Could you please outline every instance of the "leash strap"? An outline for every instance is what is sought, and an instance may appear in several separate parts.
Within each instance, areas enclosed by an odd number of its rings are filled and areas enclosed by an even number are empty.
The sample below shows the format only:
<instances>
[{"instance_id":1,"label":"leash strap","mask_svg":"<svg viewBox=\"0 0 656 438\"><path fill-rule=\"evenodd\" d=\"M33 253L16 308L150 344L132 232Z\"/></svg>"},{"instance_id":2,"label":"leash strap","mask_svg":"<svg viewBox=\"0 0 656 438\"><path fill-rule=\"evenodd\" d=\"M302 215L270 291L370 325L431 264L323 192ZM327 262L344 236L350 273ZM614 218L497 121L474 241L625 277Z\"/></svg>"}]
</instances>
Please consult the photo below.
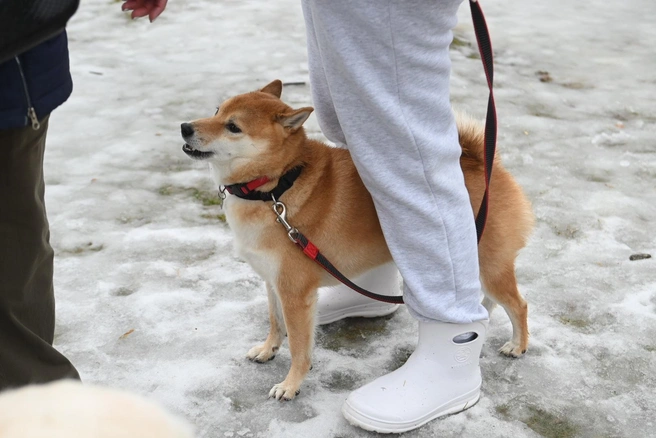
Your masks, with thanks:
<instances>
[{"instance_id":1,"label":"leash strap","mask_svg":"<svg viewBox=\"0 0 656 438\"><path fill-rule=\"evenodd\" d=\"M403 296L387 296L374 293L360 287L353 283L346 277L324 256L320 253L319 249L306 238L302 233L295 231L293 237L296 243L308 257L312 259L331 275L344 284L355 291L374 300L395 304L403 304Z\"/></svg>"},{"instance_id":2,"label":"leash strap","mask_svg":"<svg viewBox=\"0 0 656 438\"><path fill-rule=\"evenodd\" d=\"M484 138L485 184L485 190L482 202L475 220L478 241L480 242L485 226L488 210L488 200L490 180L495 156L497 132L497 118L493 90L493 54L489 32L481 7L477 0L469 0L474 29L489 89L489 93ZM353 283L346 277L299 231L290 227L289 237L301 248L306 255L317 263L326 271L346 286L363 295L378 301L395 304L404 304L403 296L387 296L374 293L360 287Z\"/></svg>"},{"instance_id":3,"label":"leash strap","mask_svg":"<svg viewBox=\"0 0 656 438\"><path fill-rule=\"evenodd\" d=\"M496 109L493 92L493 77L494 73L493 64L493 52L488 28L480 4L477 0L470 0L470 7L476 38L488 85L489 93L484 138L485 182L485 190L482 202L475 220L478 241L480 241L485 227L488 211L489 188L496 148L497 130L497 118Z\"/></svg>"}]
</instances>

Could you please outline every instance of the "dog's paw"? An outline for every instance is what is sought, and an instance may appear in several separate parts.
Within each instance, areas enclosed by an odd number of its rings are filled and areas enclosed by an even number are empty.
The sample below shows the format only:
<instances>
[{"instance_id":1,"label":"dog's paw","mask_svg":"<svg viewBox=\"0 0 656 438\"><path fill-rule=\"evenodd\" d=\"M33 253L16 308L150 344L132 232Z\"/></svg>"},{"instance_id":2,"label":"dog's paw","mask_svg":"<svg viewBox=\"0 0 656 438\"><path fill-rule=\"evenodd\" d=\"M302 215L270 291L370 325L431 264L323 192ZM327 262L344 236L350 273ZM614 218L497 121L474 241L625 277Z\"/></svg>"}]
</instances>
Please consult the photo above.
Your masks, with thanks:
<instances>
[{"instance_id":1,"label":"dog's paw","mask_svg":"<svg viewBox=\"0 0 656 438\"><path fill-rule=\"evenodd\" d=\"M284 381L280 383L273 386L269 393L269 397L272 398L283 401L291 401L294 397L300 393L299 385L290 385Z\"/></svg>"},{"instance_id":2,"label":"dog's paw","mask_svg":"<svg viewBox=\"0 0 656 438\"><path fill-rule=\"evenodd\" d=\"M499 352L509 357L518 358L524 354L528 350L525 348L523 348L512 341L509 341L503 345L499 350Z\"/></svg>"},{"instance_id":3,"label":"dog's paw","mask_svg":"<svg viewBox=\"0 0 656 438\"><path fill-rule=\"evenodd\" d=\"M274 359L277 351L278 351L278 347L269 345L265 344L254 346L256 347L251 348L247 354L247 358L255 362L262 363L269 361Z\"/></svg>"}]
</instances>

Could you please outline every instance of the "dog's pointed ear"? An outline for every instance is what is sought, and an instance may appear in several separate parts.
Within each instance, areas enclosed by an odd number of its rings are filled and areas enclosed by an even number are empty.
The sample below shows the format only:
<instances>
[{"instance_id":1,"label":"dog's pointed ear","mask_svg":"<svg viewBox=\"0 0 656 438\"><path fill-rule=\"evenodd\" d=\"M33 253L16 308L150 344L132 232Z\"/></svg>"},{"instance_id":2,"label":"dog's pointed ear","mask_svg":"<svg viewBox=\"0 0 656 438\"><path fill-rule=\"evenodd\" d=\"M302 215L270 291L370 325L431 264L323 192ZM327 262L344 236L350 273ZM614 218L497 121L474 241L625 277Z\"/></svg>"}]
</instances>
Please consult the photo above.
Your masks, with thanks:
<instances>
[{"instance_id":1,"label":"dog's pointed ear","mask_svg":"<svg viewBox=\"0 0 656 438\"><path fill-rule=\"evenodd\" d=\"M278 115L277 118L278 122L285 128L290 130L292 133L299 129L311 114L315 108L309 107L304 107L299 109L286 112Z\"/></svg>"},{"instance_id":2,"label":"dog's pointed ear","mask_svg":"<svg viewBox=\"0 0 656 438\"><path fill-rule=\"evenodd\" d=\"M283 84L280 80L274 80L259 91L269 94L270 94L278 98L282 97L281 96Z\"/></svg>"}]
</instances>

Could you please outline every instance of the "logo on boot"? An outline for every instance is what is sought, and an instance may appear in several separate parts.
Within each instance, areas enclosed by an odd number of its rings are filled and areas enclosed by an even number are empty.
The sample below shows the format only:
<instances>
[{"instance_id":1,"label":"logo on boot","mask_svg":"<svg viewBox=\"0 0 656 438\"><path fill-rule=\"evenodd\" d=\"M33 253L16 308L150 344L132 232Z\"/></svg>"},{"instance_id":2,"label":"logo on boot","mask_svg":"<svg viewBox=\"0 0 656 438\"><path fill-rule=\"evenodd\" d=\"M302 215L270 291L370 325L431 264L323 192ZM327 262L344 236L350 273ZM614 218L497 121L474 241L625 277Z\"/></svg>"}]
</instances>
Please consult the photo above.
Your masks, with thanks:
<instances>
[{"instance_id":1,"label":"logo on boot","mask_svg":"<svg viewBox=\"0 0 656 438\"><path fill-rule=\"evenodd\" d=\"M468 347L459 347L456 351L454 355L454 358L456 362L463 365L467 363L468 362L471 355L471 349Z\"/></svg>"}]
</instances>

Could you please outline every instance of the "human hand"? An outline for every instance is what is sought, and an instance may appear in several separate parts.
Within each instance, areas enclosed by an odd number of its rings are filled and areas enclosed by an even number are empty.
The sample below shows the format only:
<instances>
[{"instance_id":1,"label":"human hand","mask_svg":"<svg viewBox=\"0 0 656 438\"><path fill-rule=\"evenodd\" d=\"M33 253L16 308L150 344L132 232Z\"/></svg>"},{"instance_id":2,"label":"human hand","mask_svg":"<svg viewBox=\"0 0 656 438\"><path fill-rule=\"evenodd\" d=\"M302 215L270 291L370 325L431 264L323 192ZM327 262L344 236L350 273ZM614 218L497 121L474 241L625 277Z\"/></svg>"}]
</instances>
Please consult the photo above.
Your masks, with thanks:
<instances>
[{"instance_id":1,"label":"human hand","mask_svg":"<svg viewBox=\"0 0 656 438\"><path fill-rule=\"evenodd\" d=\"M132 10L131 16L133 19L148 16L152 23L164 10L168 0L125 0L121 7L123 11Z\"/></svg>"}]
</instances>

